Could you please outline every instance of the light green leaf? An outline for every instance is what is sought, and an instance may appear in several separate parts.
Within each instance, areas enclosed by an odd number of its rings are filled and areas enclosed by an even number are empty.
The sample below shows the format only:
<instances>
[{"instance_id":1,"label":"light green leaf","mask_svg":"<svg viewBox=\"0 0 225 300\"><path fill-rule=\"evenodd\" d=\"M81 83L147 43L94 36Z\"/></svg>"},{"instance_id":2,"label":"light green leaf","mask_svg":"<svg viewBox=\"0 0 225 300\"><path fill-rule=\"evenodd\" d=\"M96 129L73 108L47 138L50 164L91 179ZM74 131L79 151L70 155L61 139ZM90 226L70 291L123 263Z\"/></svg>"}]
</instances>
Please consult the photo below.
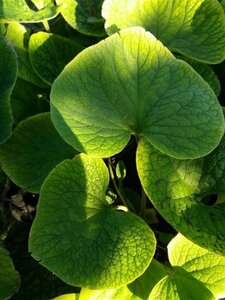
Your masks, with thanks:
<instances>
[{"instance_id":1,"label":"light green leaf","mask_svg":"<svg viewBox=\"0 0 225 300\"><path fill-rule=\"evenodd\" d=\"M116 300L120 299L131 300L147 300L150 293L153 288L158 281L167 275L166 268L157 261L153 259L151 263L145 272L139 277L134 281L128 285L117 289L103 290L94 290L82 289L81 291L79 300Z\"/></svg>"},{"instance_id":2,"label":"light green leaf","mask_svg":"<svg viewBox=\"0 0 225 300\"><path fill-rule=\"evenodd\" d=\"M16 124L30 116L37 114L42 112L49 111L48 90L40 88L34 85L27 81L17 78L16 84L12 92L11 101L11 105L14 122Z\"/></svg>"},{"instance_id":3,"label":"light green leaf","mask_svg":"<svg viewBox=\"0 0 225 300\"><path fill-rule=\"evenodd\" d=\"M106 21L105 27L108 34L111 34L121 29L134 26L142 26L153 34L165 45L173 51L178 52L192 58L208 63L217 63L222 62L225 58L225 52L224 48L225 42L225 18L223 10L218 1L214 0L126 0L122 1L118 0L105 0L104 2L102 14Z\"/></svg>"},{"instance_id":4,"label":"light green leaf","mask_svg":"<svg viewBox=\"0 0 225 300\"><path fill-rule=\"evenodd\" d=\"M60 162L66 158L72 158L77 152L63 141L55 129L50 118L49 113L38 114L23 121L17 126L9 140L0 146L0 159L4 172L10 177L13 182L31 192L39 192L42 183L52 169Z\"/></svg>"},{"instance_id":5,"label":"light green leaf","mask_svg":"<svg viewBox=\"0 0 225 300\"><path fill-rule=\"evenodd\" d=\"M29 54L27 49L30 33L30 31L24 26L16 22L11 22L13 23L8 24L6 36L8 40L12 42L18 57L18 76L22 79L30 82L36 85L41 87L45 87L46 85L45 84L35 72L30 62Z\"/></svg>"},{"instance_id":6,"label":"light green leaf","mask_svg":"<svg viewBox=\"0 0 225 300\"><path fill-rule=\"evenodd\" d=\"M214 296L221 297L225 294L225 257L216 254L198 246L190 241L180 234L179 234L168 244L168 250L169 260L172 265L181 267L186 271L192 276L198 280L212 292Z\"/></svg>"},{"instance_id":7,"label":"light green leaf","mask_svg":"<svg viewBox=\"0 0 225 300\"><path fill-rule=\"evenodd\" d=\"M224 185L225 171L225 139L224 137L219 146L210 154L204 158L193 160L178 160L165 155L158 151L148 142L144 140L140 141L137 152L137 167L142 186L153 204L158 211L175 229L194 242L203 247L222 255L225 255L225 222L224 218L225 210L225 203L219 203L212 206L205 204L203 201L206 196L220 192L225 191Z\"/></svg>"},{"instance_id":8,"label":"light green leaf","mask_svg":"<svg viewBox=\"0 0 225 300\"><path fill-rule=\"evenodd\" d=\"M0 6L0 19L2 19L6 22L12 21L16 21L24 23L33 23L51 19L57 16L57 15L60 11L60 7L55 6L53 2L52 1L48 1L48 5L47 5L41 9L42 10L37 11L30 9L26 2L26 0L2 0Z\"/></svg>"},{"instance_id":9,"label":"light green leaf","mask_svg":"<svg viewBox=\"0 0 225 300\"><path fill-rule=\"evenodd\" d=\"M0 300L5 300L11 298L12 295L18 290L20 283L20 277L17 271L15 271L12 260L11 259L6 250L1 247L0 248Z\"/></svg>"},{"instance_id":10,"label":"light green leaf","mask_svg":"<svg viewBox=\"0 0 225 300\"><path fill-rule=\"evenodd\" d=\"M29 46L29 52L32 65L39 76L47 83L51 85L55 79L60 73L68 62L74 58L84 47L75 42L70 39L64 38L60 36L55 34L51 34L43 32L39 32L32 35L30 39Z\"/></svg>"},{"instance_id":11,"label":"light green leaf","mask_svg":"<svg viewBox=\"0 0 225 300\"><path fill-rule=\"evenodd\" d=\"M80 295L78 294L64 294L66 295L62 295L57 297L51 300L80 300Z\"/></svg>"},{"instance_id":12,"label":"light green leaf","mask_svg":"<svg viewBox=\"0 0 225 300\"><path fill-rule=\"evenodd\" d=\"M32 226L29 243L29 247L33 257L67 283L92 289L103 289L117 288L127 284L135 279L145 271L153 257L156 245L154 234L143 220L131 213L119 210L115 207L108 205L105 194L109 183L108 169L102 160L82 154L77 156L72 160L66 160L61 163L51 172L42 186L37 215Z\"/></svg>"},{"instance_id":13,"label":"light green leaf","mask_svg":"<svg viewBox=\"0 0 225 300\"><path fill-rule=\"evenodd\" d=\"M66 22L75 29L84 34L96 36L105 36L106 34L104 27L104 20L101 15L101 11L103 0L76 0L78 1L70 0L56 0L56 4L61 5L61 13Z\"/></svg>"},{"instance_id":14,"label":"light green leaf","mask_svg":"<svg viewBox=\"0 0 225 300\"><path fill-rule=\"evenodd\" d=\"M10 136L11 132L12 123L13 123L11 110L10 105L10 97L17 78L17 59L16 54L10 43L2 36L0 36L0 54L1 52L0 59L0 143L2 143Z\"/></svg>"},{"instance_id":15,"label":"light green leaf","mask_svg":"<svg viewBox=\"0 0 225 300\"><path fill-rule=\"evenodd\" d=\"M149 300L201 300L215 300L213 294L200 282L195 279L182 269L176 268L170 275L165 277L161 280L159 282L153 289L149 297Z\"/></svg>"},{"instance_id":16,"label":"light green leaf","mask_svg":"<svg viewBox=\"0 0 225 300\"><path fill-rule=\"evenodd\" d=\"M77 150L100 157L108 157L120 152L127 144L132 133L138 138L144 136L159 150L175 157L182 158L193 158L200 157L209 153L217 146L224 132L224 120L222 110L213 92L206 82L186 63L175 58L153 35L138 26L120 32L81 52L65 68L53 84L51 94L51 114L53 122L59 132L66 141Z\"/></svg>"}]
</instances>

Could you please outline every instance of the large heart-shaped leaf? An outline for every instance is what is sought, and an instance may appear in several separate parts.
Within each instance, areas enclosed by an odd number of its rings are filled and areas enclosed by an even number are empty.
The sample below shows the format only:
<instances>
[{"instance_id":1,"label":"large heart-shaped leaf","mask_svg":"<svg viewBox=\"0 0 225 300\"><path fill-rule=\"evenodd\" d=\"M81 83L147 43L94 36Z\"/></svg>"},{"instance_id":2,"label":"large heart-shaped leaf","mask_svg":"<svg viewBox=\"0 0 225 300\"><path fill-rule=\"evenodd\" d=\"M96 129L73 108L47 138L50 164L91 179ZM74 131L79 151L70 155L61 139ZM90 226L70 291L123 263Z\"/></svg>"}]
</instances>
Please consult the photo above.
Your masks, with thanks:
<instances>
[{"instance_id":1,"label":"large heart-shaped leaf","mask_svg":"<svg viewBox=\"0 0 225 300\"><path fill-rule=\"evenodd\" d=\"M0 248L0 300L5 300L10 298L17 290L20 284L20 277L17 271L15 271L12 260L6 250L1 247Z\"/></svg>"},{"instance_id":2,"label":"large heart-shaped leaf","mask_svg":"<svg viewBox=\"0 0 225 300\"><path fill-rule=\"evenodd\" d=\"M105 36L106 34L104 28L104 24L105 20L101 17L101 11L103 0L96 0L98 1L92 0L87 1L85 0L76 0L78 1L70 0L56 0L56 4L61 5L61 13L67 23L75 29L84 34L96 36Z\"/></svg>"},{"instance_id":3,"label":"large heart-shaped leaf","mask_svg":"<svg viewBox=\"0 0 225 300\"><path fill-rule=\"evenodd\" d=\"M59 164L48 176L42 187L40 200L36 217L31 230L30 239L30 250L34 258L66 282L73 285L96 289L118 288L131 282L143 273L148 266L154 253L156 244L154 235L146 223L135 215L129 212L122 211L115 207L108 204L105 194L109 181L109 177L107 167L101 159L90 157L83 154L77 156L72 160L66 160Z\"/></svg>"},{"instance_id":4,"label":"large heart-shaped leaf","mask_svg":"<svg viewBox=\"0 0 225 300\"><path fill-rule=\"evenodd\" d=\"M180 160L172 158L158 151L146 140L142 140L139 144L137 154L137 166L140 179L145 190L153 204L162 216L174 227L188 238L201 246L218 253L225 254L225 222L224 218L225 210L225 203L218 203L211 206L205 203L207 195L216 194L225 191L225 138L223 138L219 146L210 154L204 158L193 160Z\"/></svg>"},{"instance_id":5,"label":"large heart-shaped leaf","mask_svg":"<svg viewBox=\"0 0 225 300\"><path fill-rule=\"evenodd\" d=\"M60 11L60 7L55 6L53 2L51 1L47 1L46 6L42 7L42 9L38 10L38 11L30 9L26 2L26 0L2 0L0 4L0 19L2 19L7 22L12 21L16 21L24 23L33 23L51 19L55 17Z\"/></svg>"},{"instance_id":6,"label":"large heart-shaped leaf","mask_svg":"<svg viewBox=\"0 0 225 300\"><path fill-rule=\"evenodd\" d=\"M11 45L4 37L0 36L0 54L1 52L0 59L0 143L4 142L8 138L11 133L12 122L13 123L11 110L10 105L10 97L14 86L16 81L17 73L17 59L16 54L14 50Z\"/></svg>"},{"instance_id":7,"label":"large heart-shaped leaf","mask_svg":"<svg viewBox=\"0 0 225 300\"><path fill-rule=\"evenodd\" d=\"M40 77L46 82L51 85L55 79L60 73L68 62L74 58L83 48L82 46L75 42L70 39L65 38L55 34L50 34L42 32L37 33L32 35L30 39L29 46L29 51L31 62L35 70Z\"/></svg>"},{"instance_id":8,"label":"large heart-shaped leaf","mask_svg":"<svg viewBox=\"0 0 225 300\"><path fill-rule=\"evenodd\" d=\"M122 1L118 0L105 0L103 7L103 17L107 20L105 25L107 33L111 34L121 29L138 25L143 27L152 33L170 49L204 62L209 63L218 63L224 60L225 56L225 18L223 10L218 1L214 0L126 0Z\"/></svg>"},{"instance_id":9,"label":"large heart-shaped leaf","mask_svg":"<svg viewBox=\"0 0 225 300\"><path fill-rule=\"evenodd\" d=\"M77 152L62 140L52 123L48 112L33 116L23 121L17 126L12 135L6 142L0 146L0 161L5 172L11 179L14 182L18 185L32 192L39 192L42 183L49 173L58 163L67 158L72 158Z\"/></svg>"},{"instance_id":10,"label":"large heart-shaped leaf","mask_svg":"<svg viewBox=\"0 0 225 300\"><path fill-rule=\"evenodd\" d=\"M217 146L224 132L224 122L222 110L213 92L205 81L186 63L177 59L152 35L140 27L136 27L122 31L91 47L78 54L74 60L68 64L53 84L51 95L51 113L54 125L65 140L79 151L102 157L111 156L119 152L126 146L131 134L135 134L137 138L144 136L159 150L175 157L184 158L193 158L205 155L211 151Z\"/></svg>"}]
</instances>

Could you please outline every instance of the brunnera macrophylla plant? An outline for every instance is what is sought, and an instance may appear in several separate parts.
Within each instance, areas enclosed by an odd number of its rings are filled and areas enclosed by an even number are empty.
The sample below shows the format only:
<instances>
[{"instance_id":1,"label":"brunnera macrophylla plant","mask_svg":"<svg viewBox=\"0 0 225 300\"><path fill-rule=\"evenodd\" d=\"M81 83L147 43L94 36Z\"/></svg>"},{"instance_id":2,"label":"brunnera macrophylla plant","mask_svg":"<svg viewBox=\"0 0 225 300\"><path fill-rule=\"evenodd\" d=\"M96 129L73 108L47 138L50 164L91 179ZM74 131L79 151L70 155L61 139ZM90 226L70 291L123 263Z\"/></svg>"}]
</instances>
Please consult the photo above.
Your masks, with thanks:
<instances>
[{"instance_id":1,"label":"brunnera macrophylla plant","mask_svg":"<svg viewBox=\"0 0 225 300\"><path fill-rule=\"evenodd\" d=\"M20 192L40 195L34 220L29 235L29 251L34 259L51 272L49 278L56 276L65 283L65 287L56 294L43 291L43 300L55 297L68 291L73 293L57 298L80 299L182 299L220 299L225 293L225 204L225 153L223 99L218 100L220 85L216 72L224 72L225 46L225 25L224 4L214 0L140 0L122 1L112 0L98 1L50 0L14 1L3 0L0 4L0 104L1 117L0 124L0 160L2 171L0 175L3 199L11 180ZM19 289L20 279L7 251L7 237L11 238L11 222L7 230L1 232L0 279L0 299L7 299ZM159 227L163 217L178 233L171 232L173 239L167 242L169 260L164 264L158 260L158 246L162 242L154 223ZM32 297L23 290L23 283L26 279L21 275L21 287L15 297L22 299ZM129 170L130 149L136 149L135 159ZM136 169L138 173L126 184L125 179ZM0 200L0 214L4 216L5 202ZM6 271L11 273L9 280L5 281ZM76 294L72 287L82 287ZM212 195L218 196L211 206ZM146 214L153 210L149 221ZM161 216L152 221L157 212ZM218 65L214 71L210 64ZM31 296L41 300L40 295ZM137 184L138 189L129 188Z\"/></svg>"}]
</instances>

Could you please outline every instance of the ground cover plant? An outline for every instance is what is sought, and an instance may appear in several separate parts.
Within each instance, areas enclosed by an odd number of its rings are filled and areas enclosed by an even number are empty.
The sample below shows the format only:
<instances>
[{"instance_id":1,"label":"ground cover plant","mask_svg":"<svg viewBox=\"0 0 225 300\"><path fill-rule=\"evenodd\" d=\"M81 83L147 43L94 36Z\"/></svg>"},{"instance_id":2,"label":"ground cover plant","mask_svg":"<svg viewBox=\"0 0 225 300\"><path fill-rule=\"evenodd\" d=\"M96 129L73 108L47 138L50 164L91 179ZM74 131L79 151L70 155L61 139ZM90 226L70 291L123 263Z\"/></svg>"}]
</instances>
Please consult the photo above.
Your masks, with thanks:
<instances>
[{"instance_id":1,"label":"ground cover plant","mask_svg":"<svg viewBox=\"0 0 225 300\"><path fill-rule=\"evenodd\" d=\"M225 1L209 0L99 0L56 0L0 0L0 197L0 299L23 299L92 300L96 299L191 300L222 299L225 295L225 149L224 125L225 23Z\"/></svg>"}]
</instances>

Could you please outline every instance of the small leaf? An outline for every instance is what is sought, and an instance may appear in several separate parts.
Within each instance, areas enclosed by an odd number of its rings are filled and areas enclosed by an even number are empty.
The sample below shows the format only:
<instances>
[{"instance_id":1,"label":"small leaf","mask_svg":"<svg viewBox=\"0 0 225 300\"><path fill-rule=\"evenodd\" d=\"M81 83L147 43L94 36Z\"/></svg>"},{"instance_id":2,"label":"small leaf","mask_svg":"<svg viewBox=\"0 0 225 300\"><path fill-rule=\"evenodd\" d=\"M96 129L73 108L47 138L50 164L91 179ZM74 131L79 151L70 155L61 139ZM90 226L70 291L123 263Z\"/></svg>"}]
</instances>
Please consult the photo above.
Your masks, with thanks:
<instances>
[{"instance_id":1,"label":"small leaf","mask_svg":"<svg viewBox=\"0 0 225 300\"><path fill-rule=\"evenodd\" d=\"M22 79L30 82L40 87L45 87L46 85L35 72L30 62L29 54L27 48L29 39L30 31L24 26L16 22L13 22L9 24L8 23L6 36L8 40L12 42L18 57L18 76Z\"/></svg>"},{"instance_id":2,"label":"small leaf","mask_svg":"<svg viewBox=\"0 0 225 300\"><path fill-rule=\"evenodd\" d=\"M76 56L65 68L55 81L52 87L51 96L51 114L53 122L57 129L65 140L78 151L101 157L109 157L119 152L127 145L131 134L136 135L137 139L144 136L159 150L172 156L180 158L196 158L208 154L219 144L224 132L224 119L222 110L214 93L205 81L186 63L177 59L150 33L139 27L134 27L113 35L97 44L86 49Z\"/></svg>"},{"instance_id":3,"label":"small leaf","mask_svg":"<svg viewBox=\"0 0 225 300\"><path fill-rule=\"evenodd\" d=\"M108 34L116 33L119 30L134 26L141 26L153 34L165 45L173 51L178 52L186 56L191 57L200 61L213 64L221 62L225 59L225 52L224 48L225 42L225 18L223 10L218 1L212 0L122 0L105 0L103 6L102 15L106 20L105 27Z\"/></svg>"},{"instance_id":4,"label":"small leaf","mask_svg":"<svg viewBox=\"0 0 225 300\"><path fill-rule=\"evenodd\" d=\"M58 134L53 125L50 118L49 113L38 114L23 121L17 126L9 140L0 146L0 161L4 171L11 179L14 182L18 185L32 192L39 192L42 183L49 173L58 163L66 158L72 158L76 153L76 151L64 142Z\"/></svg>"},{"instance_id":5,"label":"small leaf","mask_svg":"<svg viewBox=\"0 0 225 300\"><path fill-rule=\"evenodd\" d=\"M176 300L200 300L198 299L205 300L215 300L213 295L203 284L192 277L182 269L176 268L174 272L170 275L165 277L157 283L157 285L153 289L148 299L149 300L169 300L167 299Z\"/></svg>"},{"instance_id":6,"label":"small leaf","mask_svg":"<svg viewBox=\"0 0 225 300\"><path fill-rule=\"evenodd\" d=\"M43 32L39 32L32 35L30 39L29 46L29 52L32 65L39 76L47 83L51 85L55 79L60 73L68 62L74 58L83 48L82 46L75 42L70 39L65 38L55 34L51 34Z\"/></svg>"},{"instance_id":7,"label":"small leaf","mask_svg":"<svg viewBox=\"0 0 225 300\"><path fill-rule=\"evenodd\" d=\"M105 36L106 34L104 27L104 20L101 15L101 11L103 0L97 0L99 1L91 0L87 1L83 0L76 0L78 1L70 0L56 0L56 4L61 5L61 13L66 22L75 29L84 34L96 36Z\"/></svg>"},{"instance_id":8,"label":"small leaf","mask_svg":"<svg viewBox=\"0 0 225 300\"><path fill-rule=\"evenodd\" d=\"M61 163L50 173L42 187L37 214L31 230L29 247L33 257L63 280L72 285L95 289L103 289L117 288L127 284L135 279L145 271L149 264L155 251L156 243L154 235L145 222L134 214L117 210L114 206L109 206L105 198L105 194L109 181L109 177L107 167L101 159L90 157L83 154L76 156L74 160L66 160Z\"/></svg>"},{"instance_id":9,"label":"small leaf","mask_svg":"<svg viewBox=\"0 0 225 300\"><path fill-rule=\"evenodd\" d=\"M225 254L225 222L224 218L225 210L225 202L217 203L211 206L204 203L202 200L206 195L215 194L225 191L225 136L218 147L206 157L195 160L178 160L165 155L154 148L150 143L145 140L140 141L137 152L137 166L138 172L142 185L154 206L161 215L178 231L198 245L207 249L223 255Z\"/></svg>"},{"instance_id":10,"label":"small leaf","mask_svg":"<svg viewBox=\"0 0 225 300\"><path fill-rule=\"evenodd\" d=\"M170 243L168 246L168 250L169 260L172 265L181 267L191 275L198 280L212 292L216 298L221 297L225 294L225 257L216 254L198 246L190 241L180 234L178 234Z\"/></svg>"},{"instance_id":11,"label":"small leaf","mask_svg":"<svg viewBox=\"0 0 225 300\"><path fill-rule=\"evenodd\" d=\"M121 159L116 165L116 175L118 179L118 180L122 181L125 178L126 174L126 168L124 163Z\"/></svg>"},{"instance_id":12,"label":"small leaf","mask_svg":"<svg viewBox=\"0 0 225 300\"><path fill-rule=\"evenodd\" d=\"M0 59L0 144L4 142L11 134L11 129L13 121L12 116L10 105L10 97L17 78L17 59L16 54L11 45L4 37L0 36L0 54L1 52Z\"/></svg>"},{"instance_id":13,"label":"small leaf","mask_svg":"<svg viewBox=\"0 0 225 300\"><path fill-rule=\"evenodd\" d=\"M48 1L48 5L47 5L41 9L42 10L37 11L30 9L26 2L26 0L3 0L1 1L0 10L0 19L2 19L6 22L13 21L17 21L23 23L33 23L51 19L57 16L57 15L60 11L60 8L54 5L53 1Z\"/></svg>"},{"instance_id":14,"label":"small leaf","mask_svg":"<svg viewBox=\"0 0 225 300\"><path fill-rule=\"evenodd\" d=\"M0 300L10 299L12 295L18 290L20 283L20 277L18 273L14 268L13 263L8 253L4 248L0 247Z\"/></svg>"}]
</instances>

